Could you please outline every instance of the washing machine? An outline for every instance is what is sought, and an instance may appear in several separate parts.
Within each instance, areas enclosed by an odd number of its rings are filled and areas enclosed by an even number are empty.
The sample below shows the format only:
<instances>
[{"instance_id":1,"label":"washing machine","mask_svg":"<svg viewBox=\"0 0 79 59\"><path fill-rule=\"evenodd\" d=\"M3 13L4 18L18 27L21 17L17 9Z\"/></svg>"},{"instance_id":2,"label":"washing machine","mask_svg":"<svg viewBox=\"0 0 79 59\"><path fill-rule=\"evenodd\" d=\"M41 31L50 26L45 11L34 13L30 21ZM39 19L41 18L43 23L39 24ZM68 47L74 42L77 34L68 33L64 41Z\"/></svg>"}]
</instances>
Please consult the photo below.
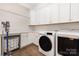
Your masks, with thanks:
<instances>
[{"instance_id":1,"label":"washing machine","mask_svg":"<svg viewBox=\"0 0 79 59\"><path fill-rule=\"evenodd\" d=\"M39 51L43 54L47 56L54 56L55 54L55 49L56 51L54 44L56 43L54 42L55 40L56 35L55 37L56 32L52 31L41 31L43 32L38 32L40 33L39 40Z\"/></svg>"},{"instance_id":2,"label":"washing machine","mask_svg":"<svg viewBox=\"0 0 79 59\"><path fill-rule=\"evenodd\" d=\"M56 56L79 56L79 30L75 31L76 30L63 30L56 33Z\"/></svg>"}]
</instances>

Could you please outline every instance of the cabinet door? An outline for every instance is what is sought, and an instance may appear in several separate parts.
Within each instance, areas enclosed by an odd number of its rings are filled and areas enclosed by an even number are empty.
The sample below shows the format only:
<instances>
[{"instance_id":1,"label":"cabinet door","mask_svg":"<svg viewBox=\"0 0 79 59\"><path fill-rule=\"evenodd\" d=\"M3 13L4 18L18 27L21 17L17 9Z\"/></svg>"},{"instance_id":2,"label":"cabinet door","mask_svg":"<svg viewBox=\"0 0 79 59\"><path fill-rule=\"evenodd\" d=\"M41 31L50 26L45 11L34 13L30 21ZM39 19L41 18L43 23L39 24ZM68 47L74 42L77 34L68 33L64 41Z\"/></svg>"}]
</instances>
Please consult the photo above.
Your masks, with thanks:
<instances>
[{"instance_id":1,"label":"cabinet door","mask_svg":"<svg viewBox=\"0 0 79 59\"><path fill-rule=\"evenodd\" d=\"M40 23L40 17L39 12L40 14L39 10L35 9L33 10L31 10L31 25L39 25Z\"/></svg>"},{"instance_id":2,"label":"cabinet door","mask_svg":"<svg viewBox=\"0 0 79 59\"><path fill-rule=\"evenodd\" d=\"M79 21L79 3L71 3L71 21Z\"/></svg>"},{"instance_id":3,"label":"cabinet door","mask_svg":"<svg viewBox=\"0 0 79 59\"><path fill-rule=\"evenodd\" d=\"M37 8L36 11L36 20L35 20L37 25L41 24L40 23L40 18L41 20L40 16L40 12Z\"/></svg>"},{"instance_id":4,"label":"cabinet door","mask_svg":"<svg viewBox=\"0 0 79 59\"><path fill-rule=\"evenodd\" d=\"M35 25L36 23L36 14L35 10L31 10L31 14L30 12L31 16L31 25Z\"/></svg>"},{"instance_id":5,"label":"cabinet door","mask_svg":"<svg viewBox=\"0 0 79 59\"><path fill-rule=\"evenodd\" d=\"M58 7L59 9L58 13L59 11L58 15L59 14L58 18L58 22L62 23L65 22L69 22L70 18L70 4L68 3L59 3Z\"/></svg>"},{"instance_id":6,"label":"cabinet door","mask_svg":"<svg viewBox=\"0 0 79 59\"><path fill-rule=\"evenodd\" d=\"M50 22L48 23L57 23L58 21L58 4L54 3L52 5L51 3L50 10Z\"/></svg>"},{"instance_id":7,"label":"cabinet door","mask_svg":"<svg viewBox=\"0 0 79 59\"><path fill-rule=\"evenodd\" d=\"M46 6L40 9L39 9L38 13L39 12L38 16L39 14L38 18L40 22L40 24L49 24L50 16L50 10L48 6Z\"/></svg>"}]
</instances>

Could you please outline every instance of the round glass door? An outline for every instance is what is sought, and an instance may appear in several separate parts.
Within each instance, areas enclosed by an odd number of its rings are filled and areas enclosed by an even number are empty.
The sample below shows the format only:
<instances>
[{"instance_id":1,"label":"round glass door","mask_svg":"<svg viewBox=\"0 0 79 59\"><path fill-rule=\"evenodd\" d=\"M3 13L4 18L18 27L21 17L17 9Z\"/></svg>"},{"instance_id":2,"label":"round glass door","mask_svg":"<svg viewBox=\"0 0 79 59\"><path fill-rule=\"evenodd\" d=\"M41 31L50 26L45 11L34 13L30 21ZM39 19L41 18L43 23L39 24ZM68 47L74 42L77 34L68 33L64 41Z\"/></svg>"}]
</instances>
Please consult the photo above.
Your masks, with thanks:
<instances>
[{"instance_id":1,"label":"round glass door","mask_svg":"<svg viewBox=\"0 0 79 59\"><path fill-rule=\"evenodd\" d=\"M39 40L39 44L41 48L45 51L50 51L52 48L52 43L50 39L46 36L41 36Z\"/></svg>"}]
</instances>

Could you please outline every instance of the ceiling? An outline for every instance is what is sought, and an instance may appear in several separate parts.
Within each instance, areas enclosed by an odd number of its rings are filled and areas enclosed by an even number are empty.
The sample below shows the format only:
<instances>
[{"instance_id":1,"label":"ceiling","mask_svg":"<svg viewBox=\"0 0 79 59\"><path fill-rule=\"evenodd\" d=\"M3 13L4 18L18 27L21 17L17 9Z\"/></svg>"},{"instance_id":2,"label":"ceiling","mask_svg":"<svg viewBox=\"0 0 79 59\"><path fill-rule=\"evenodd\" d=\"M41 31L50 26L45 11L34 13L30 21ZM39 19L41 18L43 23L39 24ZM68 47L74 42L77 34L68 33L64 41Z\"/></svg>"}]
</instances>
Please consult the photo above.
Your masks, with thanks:
<instances>
[{"instance_id":1,"label":"ceiling","mask_svg":"<svg viewBox=\"0 0 79 59\"><path fill-rule=\"evenodd\" d=\"M32 9L36 7L36 5L37 7L39 3L21 3L19 4L27 8Z\"/></svg>"},{"instance_id":2,"label":"ceiling","mask_svg":"<svg viewBox=\"0 0 79 59\"><path fill-rule=\"evenodd\" d=\"M39 6L50 5L53 3L21 3L19 4L25 7L25 8L34 9Z\"/></svg>"}]
</instances>

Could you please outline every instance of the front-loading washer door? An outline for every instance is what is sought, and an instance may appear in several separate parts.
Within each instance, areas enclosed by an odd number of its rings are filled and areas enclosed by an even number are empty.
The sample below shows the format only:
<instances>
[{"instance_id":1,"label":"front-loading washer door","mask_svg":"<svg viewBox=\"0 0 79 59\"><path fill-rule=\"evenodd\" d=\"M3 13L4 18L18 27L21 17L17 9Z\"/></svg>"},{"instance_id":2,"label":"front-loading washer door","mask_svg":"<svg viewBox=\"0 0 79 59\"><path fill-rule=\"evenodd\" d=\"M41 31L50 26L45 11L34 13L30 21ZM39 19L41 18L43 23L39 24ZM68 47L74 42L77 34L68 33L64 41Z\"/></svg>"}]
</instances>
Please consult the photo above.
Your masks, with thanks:
<instances>
[{"instance_id":1,"label":"front-loading washer door","mask_svg":"<svg viewBox=\"0 0 79 59\"><path fill-rule=\"evenodd\" d=\"M49 38L46 36L41 36L39 40L39 44L41 48L42 49L47 52L51 50L52 48L52 43L50 39L51 38Z\"/></svg>"}]
</instances>

